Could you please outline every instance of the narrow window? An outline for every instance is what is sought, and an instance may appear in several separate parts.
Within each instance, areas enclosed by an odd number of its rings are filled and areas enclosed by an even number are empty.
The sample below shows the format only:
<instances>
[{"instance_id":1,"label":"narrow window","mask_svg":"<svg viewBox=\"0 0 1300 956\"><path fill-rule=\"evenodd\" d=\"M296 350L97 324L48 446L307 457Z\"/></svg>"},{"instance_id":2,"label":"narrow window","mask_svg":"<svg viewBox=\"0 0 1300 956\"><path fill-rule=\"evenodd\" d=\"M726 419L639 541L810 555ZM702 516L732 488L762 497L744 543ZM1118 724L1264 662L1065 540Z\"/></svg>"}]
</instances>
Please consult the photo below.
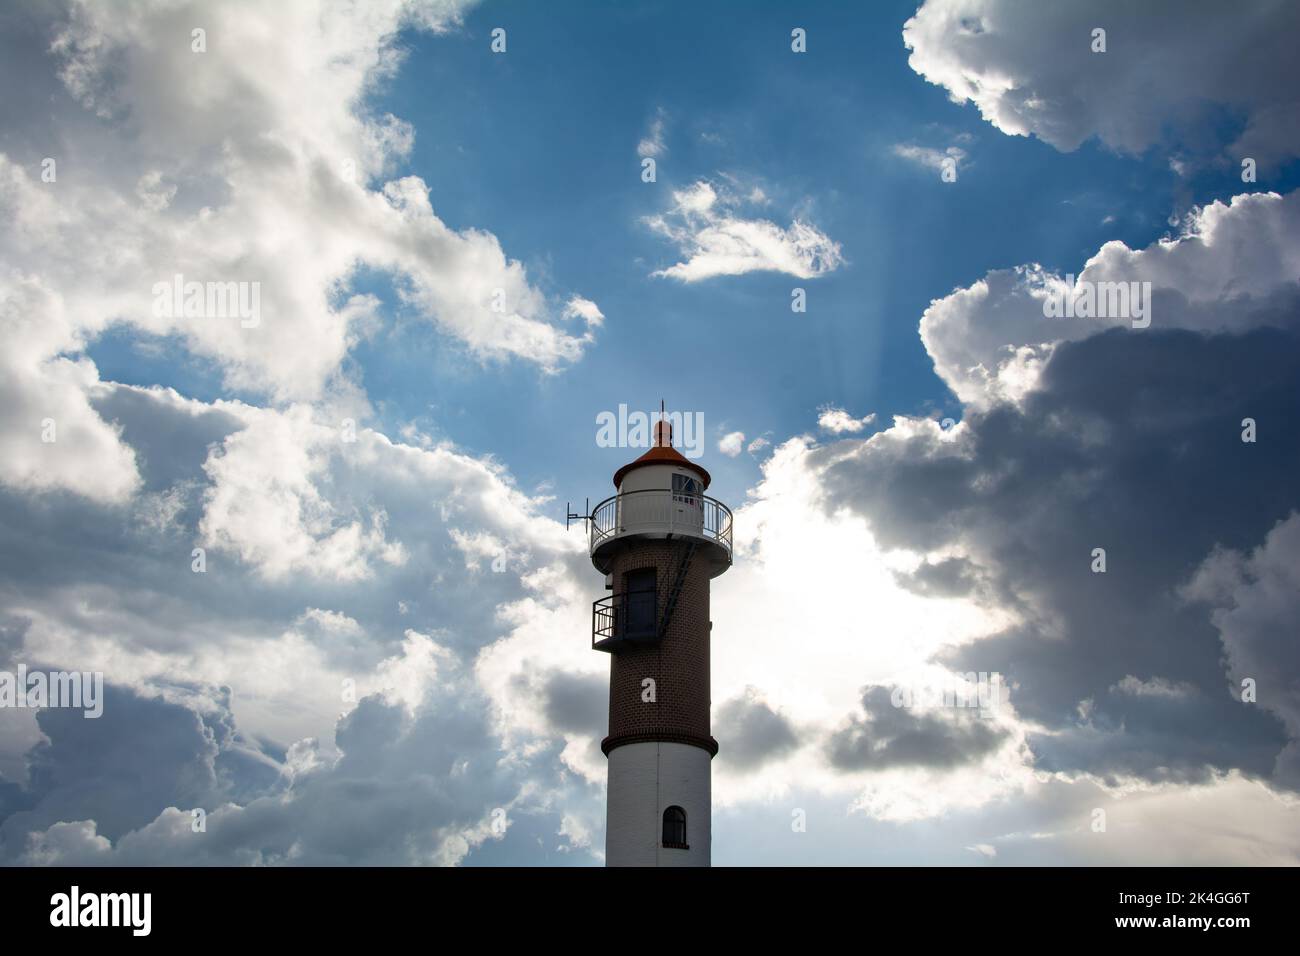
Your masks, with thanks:
<instances>
[{"instance_id":1,"label":"narrow window","mask_svg":"<svg viewBox=\"0 0 1300 956\"><path fill-rule=\"evenodd\" d=\"M662 845L666 848L688 849L686 830L686 815L684 809L679 806L670 806L664 811L663 822Z\"/></svg>"}]
</instances>

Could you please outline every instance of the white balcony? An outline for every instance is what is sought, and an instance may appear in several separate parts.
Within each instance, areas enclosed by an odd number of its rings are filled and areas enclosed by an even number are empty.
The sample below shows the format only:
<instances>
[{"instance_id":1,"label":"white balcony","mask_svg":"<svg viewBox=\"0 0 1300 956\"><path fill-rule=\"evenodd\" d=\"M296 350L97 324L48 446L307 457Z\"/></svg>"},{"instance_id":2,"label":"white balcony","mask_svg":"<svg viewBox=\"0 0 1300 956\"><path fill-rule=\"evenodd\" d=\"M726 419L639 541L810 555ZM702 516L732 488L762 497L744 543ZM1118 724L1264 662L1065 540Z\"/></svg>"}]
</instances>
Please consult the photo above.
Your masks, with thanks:
<instances>
[{"instance_id":1,"label":"white balcony","mask_svg":"<svg viewBox=\"0 0 1300 956\"><path fill-rule=\"evenodd\" d=\"M608 574L610 557L618 545L633 537L660 538L694 537L709 545L703 551L715 566L714 577L730 566L732 551L732 513L723 503L704 495L679 493L668 490L641 490L624 492L607 499L593 509L589 526L589 549L594 566Z\"/></svg>"}]
</instances>

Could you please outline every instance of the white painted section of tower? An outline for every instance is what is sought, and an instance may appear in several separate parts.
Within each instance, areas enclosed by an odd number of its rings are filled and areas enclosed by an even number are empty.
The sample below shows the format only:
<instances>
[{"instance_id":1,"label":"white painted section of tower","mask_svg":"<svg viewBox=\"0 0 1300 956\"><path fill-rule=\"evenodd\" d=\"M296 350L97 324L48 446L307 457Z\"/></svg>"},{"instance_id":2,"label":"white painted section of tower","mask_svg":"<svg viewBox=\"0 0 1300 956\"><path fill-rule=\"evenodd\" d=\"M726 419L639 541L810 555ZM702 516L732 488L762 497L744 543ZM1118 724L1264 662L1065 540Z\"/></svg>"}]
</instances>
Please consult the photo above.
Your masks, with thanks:
<instances>
[{"instance_id":1,"label":"white painted section of tower","mask_svg":"<svg viewBox=\"0 0 1300 956\"><path fill-rule=\"evenodd\" d=\"M703 513L700 501L686 496L672 495L673 475L679 475L696 482L699 488L703 483L695 473L686 469L669 465L649 465L636 469L627 475L618 490L619 498L617 522L620 534L642 534L648 537L660 537L669 533L703 536ZM662 492L657 494L632 494L632 492Z\"/></svg>"},{"instance_id":2,"label":"white painted section of tower","mask_svg":"<svg viewBox=\"0 0 1300 956\"><path fill-rule=\"evenodd\" d=\"M700 481L698 474L692 470L678 465L666 464L645 464L629 472L625 477L621 485L616 489L619 494L648 490L661 490L670 491L672 487L672 478L674 474Z\"/></svg>"},{"instance_id":3,"label":"white painted section of tower","mask_svg":"<svg viewBox=\"0 0 1300 956\"><path fill-rule=\"evenodd\" d=\"M606 866L709 866L711 862L711 757L703 748L672 742L641 742L616 747L608 755ZM661 847L664 810L676 804L686 811L687 850Z\"/></svg>"}]
</instances>

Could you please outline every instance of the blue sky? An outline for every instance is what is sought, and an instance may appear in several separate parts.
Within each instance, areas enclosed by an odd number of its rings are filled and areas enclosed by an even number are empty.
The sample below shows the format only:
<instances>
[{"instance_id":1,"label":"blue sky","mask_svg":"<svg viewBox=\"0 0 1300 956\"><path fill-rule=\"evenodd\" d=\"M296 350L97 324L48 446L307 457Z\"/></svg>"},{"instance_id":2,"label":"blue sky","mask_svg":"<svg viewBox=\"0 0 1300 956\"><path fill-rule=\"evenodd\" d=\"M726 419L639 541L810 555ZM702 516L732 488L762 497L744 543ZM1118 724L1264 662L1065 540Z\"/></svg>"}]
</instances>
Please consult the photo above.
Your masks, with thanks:
<instances>
[{"instance_id":1,"label":"blue sky","mask_svg":"<svg viewBox=\"0 0 1300 956\"><path fill-rule=\"evenodd\" d=\"M1300 611L1300 283L1300 145L1293 7L943 0L871 4L348 2L137 3L125 14L71 0L0 17L2 88L28 91L0 102L0 329L0 672L24 665L102 673L109 690L102 721L55 709L0 710L0 862L599 865L603 850L607 660L589 649L591 602L605 592L562 508L611 495L610 475L640 450L597 445L598 414L668 408L703 415L711 493L736 509L736 565L713 585L714 863L1295 863L1300 721L1293 623ZM158 314L151 289L180 271L194 281L260 283L261 321ZM1151 283L1152 325L1141 330L1124 315L1052 320L1042 308L1067 280ZM989 720L943 708L882 706L899 687L930 688L974 672L1004 675L1011 700ZM189 830L193 808L207 808L206 836Z\"/></svg>"},{"instance_id":2,"label":"blue sky","mask_svg":"<svg viewBox=\"0 0 1300 956\"><path fill-rule=\"evenodd\" d=\"M1116 238L1138 248L1168 234L1178 186L1164 155L1122 158L1094 142L1065 155L1035 139L1002 135L910 70L898 29L914 4L806 4L795 16L773 4L683 7L671 4L617 5L596 17L571 4L563 17L529 4L476 9L455 37L411 37L409 66L375 105L440 134L417 139L408 167L431 184L439 213L455 228L488 227L546 285L592 297L611 319L579 369L553 379L513 367L484 376L443 355L437 342L392 337L357 356L372 394L393 402L391 415L412 415L429 402L463 422L451 438L512 463L524 486L550 480L562 499L604 482L625 455L594 446L594 413L623 404L649 411L661 395L674 407L703 411L713 440L723 431L785 435L806 429L826 402L862 415L957 413L916 335L916 321L930 301L997 268L1034 260L1061 272L1076 270L1103 242ZM842 245L846 265L813 281L760 273L689 285L649 274L676 261L676 252L640 222L667 206L670 190L727 174L759 185L773 198L768 214L784 225L797 211ZM956 184L892 154L894 143L941 148L970 137ZM654 184L642 183L635 145L662 109L668 148ZM754 461L725 462L711 453L709 465L733 496L757 476ZM492 29L508 22L508 54L483 56ZM789 30L796 21L812 38L806 55L790 52ZM798 285L808 289L808 313L790 312L790 293ZM1210 197L1231 196L1234 182L1206 183Z\"/></svg>"}]
</instances>

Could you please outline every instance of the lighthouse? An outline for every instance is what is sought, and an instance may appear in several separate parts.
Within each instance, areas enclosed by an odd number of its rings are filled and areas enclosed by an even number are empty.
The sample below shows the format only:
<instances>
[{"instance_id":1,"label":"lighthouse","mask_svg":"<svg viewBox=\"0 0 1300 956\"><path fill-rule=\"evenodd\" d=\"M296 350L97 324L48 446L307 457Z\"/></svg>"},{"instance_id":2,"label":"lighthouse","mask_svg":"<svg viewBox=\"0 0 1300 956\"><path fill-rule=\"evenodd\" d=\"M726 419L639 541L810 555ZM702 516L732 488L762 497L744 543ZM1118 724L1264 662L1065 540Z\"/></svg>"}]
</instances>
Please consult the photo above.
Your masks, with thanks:
<instances>
[{"instance_id":1,"label":"lighthouse","mask_svg":"<svg viewBox=\"0 0 1300 956\"><path fill-rule=\"evenodd\" d=\"M732 514L724 504L704 494L710 483L709 472L680 454L672 445L672 425L661 413L649 451L619 469L612 478L616 494L598 504L587 517L590 557L610 593L593 603L592 648L610 655L608 733L600 744L608 762L606 861L607 866L710 866L711 856L711 761L719 749L710 727L710 581L730 568L732 557Z\"/></svg>"}]
</instances>

